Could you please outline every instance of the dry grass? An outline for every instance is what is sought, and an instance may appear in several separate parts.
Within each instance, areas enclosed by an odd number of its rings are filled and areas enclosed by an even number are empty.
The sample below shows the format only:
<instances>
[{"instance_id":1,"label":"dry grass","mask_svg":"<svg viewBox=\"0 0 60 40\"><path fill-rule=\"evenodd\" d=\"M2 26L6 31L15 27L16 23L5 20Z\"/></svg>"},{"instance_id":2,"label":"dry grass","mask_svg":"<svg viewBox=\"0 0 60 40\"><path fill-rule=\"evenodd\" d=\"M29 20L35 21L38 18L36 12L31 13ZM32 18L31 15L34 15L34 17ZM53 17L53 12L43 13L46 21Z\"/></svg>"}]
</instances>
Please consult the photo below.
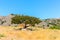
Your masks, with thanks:
<instances>
[{"instance_id":1,"label":"dry grass","mask_svg":"<svg viewBox=\"0 0 60 40\"><path fill-rule=\"evenodd\" d=\"M1 27L0 25L0 33L2 36L1 35L0 40L60 40L60 30L56 30L48 29L39 29L34 31L24 30L14 30L14 27Z\"/></svg>"}]
</instances>

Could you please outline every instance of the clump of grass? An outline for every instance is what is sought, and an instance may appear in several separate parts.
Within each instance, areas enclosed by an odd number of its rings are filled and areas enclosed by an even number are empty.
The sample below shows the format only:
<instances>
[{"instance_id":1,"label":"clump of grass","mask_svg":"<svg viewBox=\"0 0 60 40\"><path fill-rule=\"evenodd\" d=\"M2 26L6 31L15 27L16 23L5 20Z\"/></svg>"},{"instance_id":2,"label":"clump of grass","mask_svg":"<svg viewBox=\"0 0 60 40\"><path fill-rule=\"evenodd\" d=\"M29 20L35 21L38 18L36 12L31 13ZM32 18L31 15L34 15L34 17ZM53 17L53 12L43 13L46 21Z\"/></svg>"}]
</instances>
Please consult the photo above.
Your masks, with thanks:
<instances>
[{"instance_id":1,"label":"clump of grass","mask_svg":"<svg viewBox=\"0 0 60 40\"><path fill-rule=\"evenodd\" d=\"M53 38L56 39L56 37Z\"/></svg>"},{"instance_id":2,"label":"clump of grass","mask_svg":"<svg viewBox=\"0 0 60 40\"><path fill-rule=\"evenodd\" d=\"M0 40L3 36L4 37L6 36L4 34L0 34Z\"/></svg>"},{"instance_id":3,"label":"clump of grass","mask_svg":"<svg viewBox=\"0 0 60 40\"><path fill-rule=\"evenodd\" d=\"M52 40L54 40L58 37L54 35L51 35L48 37Z\"/></svg>"},{"instance_id":4,"label":"clump of grass","mask_svg":"<svg viewBox=\"0 0 60 40\"><path fill-rule=\"evenodd\" d=\"M13 39L14 38L10 39L13 40Z\"/></svg>"}]
</instances>

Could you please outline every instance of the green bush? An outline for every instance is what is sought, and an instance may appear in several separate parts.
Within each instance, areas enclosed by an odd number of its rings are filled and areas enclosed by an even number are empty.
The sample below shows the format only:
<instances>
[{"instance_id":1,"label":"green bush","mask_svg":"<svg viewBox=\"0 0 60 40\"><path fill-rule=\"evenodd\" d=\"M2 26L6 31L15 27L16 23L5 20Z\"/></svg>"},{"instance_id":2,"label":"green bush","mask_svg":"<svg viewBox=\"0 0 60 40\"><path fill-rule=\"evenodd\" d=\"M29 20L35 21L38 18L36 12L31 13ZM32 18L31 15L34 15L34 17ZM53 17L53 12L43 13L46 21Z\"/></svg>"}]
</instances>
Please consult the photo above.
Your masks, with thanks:
<instances>
[{"instance_id":1,"label":"green bush","mask_svg":"<svg viewBox=\"0 0 60 40\"><path fill-rule=\"evenodd\" d=\"M51 27L49 28L51 29L60 29L60 26L53 26Z\"/></svg>"}]
</instances>

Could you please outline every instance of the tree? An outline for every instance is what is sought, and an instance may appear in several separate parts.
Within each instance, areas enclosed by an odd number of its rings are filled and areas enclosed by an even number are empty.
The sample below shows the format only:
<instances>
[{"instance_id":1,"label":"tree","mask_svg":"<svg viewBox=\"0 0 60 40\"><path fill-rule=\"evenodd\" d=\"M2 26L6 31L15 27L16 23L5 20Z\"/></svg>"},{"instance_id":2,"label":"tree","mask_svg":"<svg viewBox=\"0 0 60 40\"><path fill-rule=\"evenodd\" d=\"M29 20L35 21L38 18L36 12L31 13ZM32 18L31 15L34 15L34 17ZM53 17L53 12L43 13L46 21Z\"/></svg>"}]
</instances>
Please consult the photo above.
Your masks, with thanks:
<instances>
[{"instance_id":1,"label":"tree","mask_svg":"<svg viewBox=\"0 0 60 40\"><path fill-rule=\"evenodd\" d=\"M11 22L15 24L18 24L25 23L25 28L26 26L26 24L31 24L33 26L36 24L40 23L42 21L40 19L35 17L22 15L15 15L15 17L13 17Z\"/></svg>"}]
</instances>

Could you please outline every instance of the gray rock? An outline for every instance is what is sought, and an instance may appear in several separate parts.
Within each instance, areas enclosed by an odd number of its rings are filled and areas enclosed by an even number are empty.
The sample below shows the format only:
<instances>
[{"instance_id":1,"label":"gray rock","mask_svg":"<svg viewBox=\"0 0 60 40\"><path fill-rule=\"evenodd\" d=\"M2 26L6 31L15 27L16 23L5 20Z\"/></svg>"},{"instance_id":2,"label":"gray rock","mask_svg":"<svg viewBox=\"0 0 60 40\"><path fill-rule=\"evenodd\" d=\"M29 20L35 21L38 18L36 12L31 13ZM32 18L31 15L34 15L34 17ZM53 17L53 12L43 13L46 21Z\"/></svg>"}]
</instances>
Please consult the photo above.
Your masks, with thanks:
<instances>
[{"instance_id":1,"label":"gray rock","mask_svg":"<svg viewBox=\"0 0 60 40\"><path fill-rule=\"evenodd\" d=\"M12 21L11 18L15 17L13 15L9 15L7 16L0 16L0 25L4 26L8 26L12 25L11 22Z\"/></svg>"}]
</instances>

